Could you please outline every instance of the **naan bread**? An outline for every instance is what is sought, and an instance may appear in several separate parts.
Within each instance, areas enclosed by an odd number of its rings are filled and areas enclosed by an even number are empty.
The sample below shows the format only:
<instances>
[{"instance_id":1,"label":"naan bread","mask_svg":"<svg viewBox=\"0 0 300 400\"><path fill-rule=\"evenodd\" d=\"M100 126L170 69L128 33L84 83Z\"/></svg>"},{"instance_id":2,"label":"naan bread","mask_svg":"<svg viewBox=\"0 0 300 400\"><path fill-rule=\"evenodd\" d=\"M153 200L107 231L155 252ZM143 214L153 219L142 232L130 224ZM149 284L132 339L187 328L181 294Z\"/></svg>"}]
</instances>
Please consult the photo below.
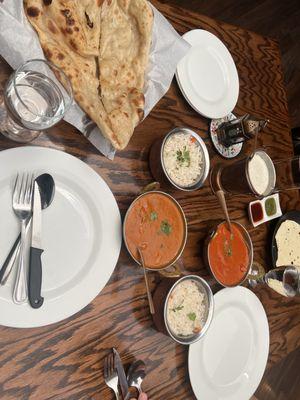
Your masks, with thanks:
<instances>
[{"instance_id":1,"label":"naan bread","mask_svg":"<svg viewBox=\"0 0 300 400\"><path fill-rule=\"evenodd\" d=\"M112 0L103 3L101 14L101 29L99 62L100 74L100 83L101 95L104 106L108 113L111 123L114 132L119 132L119 138L122 147L125 147L129 139L128 132L131 135L135 127L143 117L144 103L143 89L144 85L144 74L148 61L148 56L151 42L152 18L152 11L147 3L143 0Z\"/></svg>"},{"instance_id":2,"label":"naan bread","mask_svg":"<svg viewBox=\"0 0 300 400\"><path fill-rule=\"evenodd\" d=\"M144 101L143 91L144 85L144 77L150 50L153 17L151 8L146 0L105 0L102 4L102 0L24 0L25 10L29 20L37 32L46 57L66 73L72 84L75 99L82 108L98 126L103 134L108 138L116 149L123 149L128 143L133 133L135 127L143 117Z\"/></svg>"},{"instance_id":3,"label":"naan bread","mask_svg":"<svg viewBox=\"0 0 300 400\"><path fill-rule=\"evenodd\" d=\"M289 265L300 266L300 225L294 221L290 220L285 220L280 226L277 232L275 237L278 251L278 255L276 263L276 266L287 266Z\"/></svg>"}]
</instances>

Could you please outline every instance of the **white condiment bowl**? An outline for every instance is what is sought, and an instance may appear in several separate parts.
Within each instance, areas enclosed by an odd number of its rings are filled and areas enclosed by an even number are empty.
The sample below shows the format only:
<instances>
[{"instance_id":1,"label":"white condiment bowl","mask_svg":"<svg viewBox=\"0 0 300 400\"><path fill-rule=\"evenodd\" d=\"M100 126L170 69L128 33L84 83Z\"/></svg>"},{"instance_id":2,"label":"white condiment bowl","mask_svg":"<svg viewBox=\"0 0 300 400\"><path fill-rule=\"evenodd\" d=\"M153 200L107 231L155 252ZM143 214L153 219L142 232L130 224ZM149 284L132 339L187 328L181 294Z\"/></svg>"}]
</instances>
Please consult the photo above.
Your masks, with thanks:
<instances>
[{"instance_id":1,"label":"white condiment bowl","mask_svg":"<svg viewBox=\"0 0 300 400\"><path fill-rule=\"evenodd\" d=\"M253 193L257 196L267 196L274 190L276 182L276 172L273 161L272 160L270 156L266 153L264 149L257 149L249 156L247 161L246 168L246 173L250 188L251 188ZM257 156L264 162L265 166L268 171L268 183L264 190L265 191L258 191L253 182L251 178L251 173L250 168L252 161L253 160L255 156Z\"/></svg>"},{"instance_id":2,"label":"white condiment bowl","mask_svg":"<svg viewBox=\"0 0 300 400\"><path fill-rule=\"evenodd\" d=\"M209 328L213 316L214 306L214 301L213 294L210 287L206 281L200 277L195 275L187 275L178 280L170 289L166 298L164 306L164 320L167 331L171 338L175 341L181 344L185 345L189 345L201 339ZM199 289L204 295L205 311L203 320L205 321L203 326L200 332L198 333L187 336L180 336L173 333L168 323L167 314L167 310L169 298L175 287L179 285L183 280L191 280L197 283Z\"/></svg>"}]
</instances>

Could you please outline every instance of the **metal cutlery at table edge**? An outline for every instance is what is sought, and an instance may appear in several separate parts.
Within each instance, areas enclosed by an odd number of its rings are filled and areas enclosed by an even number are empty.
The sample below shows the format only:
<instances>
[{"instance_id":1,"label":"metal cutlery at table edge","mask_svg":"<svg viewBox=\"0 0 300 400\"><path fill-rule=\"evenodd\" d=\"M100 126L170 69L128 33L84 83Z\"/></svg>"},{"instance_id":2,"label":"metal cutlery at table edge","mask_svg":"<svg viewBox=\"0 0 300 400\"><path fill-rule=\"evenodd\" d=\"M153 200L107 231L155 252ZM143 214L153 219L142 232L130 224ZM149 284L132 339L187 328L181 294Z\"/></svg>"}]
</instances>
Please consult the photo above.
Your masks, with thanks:
<instances>
[{"instance_id":1,"label":"metal cutlery at table edge","mask_svg":"<svg viewBox=\"0 0 300 400\"><path fill-rule=\"evenodd\" d=\"M41 198L39 188L37 182L35 182L34 187L33 207L32 220L32 232L30 252L29 275L29 283L28 287L29 291L29 301L32 308L39 308L42 306L44 299L41 295L42 275L42 269L41 256L43 252L41 241L41 231L42 227L41 214L42 210L41 203Z\"/></svg>"},{"instance_id":2,"label":"metal cutlery at table edge","mask_svg":"<svg viewBox=\"0 0 300 400\"><path fill-rule=\"evenodd\" d=\"M31 209L31 215L26 221L25 236L27 236L32 227L32 233L29 264L29 283L27 286L27 277L23 273L20 278L23 287L29 290L29 299L30 303L33 308L39 308L43 303L43 299L41 295L42 271L41 266L41 257L42 251L40 243L41 229L41 210L48 207L51 203L53 199L55 190L55 184L53 178L50 174L42 174L32 181L32 190L31 197L34 201L30 203ZM5 284L9 276L14 265L17 263L21 247L21 234L19 234L16 240L4 262L0 271L0 281L1 285ZM25 296L22 302L27 301L27 296ZM17 303L15 304L20 304L21 302L14 301ZM16 278L16 284L18 281Z\"/></svg>"},{"instance_id":3,"label":"metal cutlery at table edge","mask_svg":"<svg viewBox=\"0 0 300 400\"><path fill-rule=\"evenodd\" d=\"M110 389L114 391L115 396L116 400L120 400L119 387L119 379L117 370L116 365L116 360L113 353L111 352L105 357L104 361L103 370L104 379L106 384Z\"/></svg>"},{"instance_id":4,"label":"metal cutlery at table edge","mask_svg":"<svg viewBox=\"0 0 300 400\"><path fill-rule=\"evenodd\" d=\"M114 355L115 363L119 380L119 381L121 392L124 399L127 395L128 393L128 384L125 372L122 361L118 352L114 347L112 350Z\"/></svg>"},{"instance_id":5,"label":"metal cutlery at table edge","mask_svg":"<svg viewBox=\"0 0 300 400\"><path fill-rule=\"evenodd\" d=\"M140 395L141 391L141 383L144 378L146 374L145 369L145 363L141 360L137 360L132 363L129 368L126 376L124 368L122 361L118 352L114 347L112 350L105 358L104 363L104 373L105 383L115 392L115 396L117 399L119 398L118 387L120 387L123 400L129 400L129 399L138 397L139 395L133 396L129 388L132 387L136 389ZM132 379L132 374L136 374L135 373L137 369L142 370L143 374L135 380L136 376ZM117 380L115 379L117 374Z\"/></svg>"},{"instance_id":6,"label":"metal cutlery at table edge","mask_svg":"<svg viewBox=\"0 0 300 400\"><path fill-rule=\"evenodd\" d=\"M34 182L33 175L27 174L18 174L15 181L12 199L12 208L21 225L21 235L20 254L18 260L16 278L13 291L13 300L15 304L22 304L26 302L28 297L26 262L26 222L31 217L32 211L32 205L33 183Z\"/></svg>"}]
</instances>

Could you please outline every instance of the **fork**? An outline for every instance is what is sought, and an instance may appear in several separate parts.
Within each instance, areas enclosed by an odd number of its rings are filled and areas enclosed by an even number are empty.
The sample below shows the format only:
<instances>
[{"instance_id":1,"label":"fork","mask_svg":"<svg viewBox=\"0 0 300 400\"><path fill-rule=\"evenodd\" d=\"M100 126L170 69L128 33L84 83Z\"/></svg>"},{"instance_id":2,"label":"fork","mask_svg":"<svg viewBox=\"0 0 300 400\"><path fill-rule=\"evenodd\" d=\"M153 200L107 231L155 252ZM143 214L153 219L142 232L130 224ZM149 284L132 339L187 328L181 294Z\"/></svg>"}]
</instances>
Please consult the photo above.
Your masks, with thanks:
<instances>
[{"instance_id":1,"label":"fork","mask_svg":"<svg viewBox=\"0 0 300 400\"><path fill-rule=\"evenodd\" d=\"M110 353L104 360L104 377L106 385L111 388L114 391L115 395L116 400L120 400L120 397L118 389L118 377L113 353Z\"/></svg>"},{"instance_id":2,"label":"fork","mask_svg":"<svg viewBox=\"0 0 300 400\"><path fill-rule=\"evenodd\" d=\"M20 254L15 284L13 292L13 301L17 304L21 304L27 301L28 297L27 280L27 275L25 263L26 243L26 222L32 213L32 205L33 183L34 182L33 175L25 174L20 175L18 174L15 181L12 203L14 212L19 219L21 224L21 243Z\"/></svg>"}]
</instances>

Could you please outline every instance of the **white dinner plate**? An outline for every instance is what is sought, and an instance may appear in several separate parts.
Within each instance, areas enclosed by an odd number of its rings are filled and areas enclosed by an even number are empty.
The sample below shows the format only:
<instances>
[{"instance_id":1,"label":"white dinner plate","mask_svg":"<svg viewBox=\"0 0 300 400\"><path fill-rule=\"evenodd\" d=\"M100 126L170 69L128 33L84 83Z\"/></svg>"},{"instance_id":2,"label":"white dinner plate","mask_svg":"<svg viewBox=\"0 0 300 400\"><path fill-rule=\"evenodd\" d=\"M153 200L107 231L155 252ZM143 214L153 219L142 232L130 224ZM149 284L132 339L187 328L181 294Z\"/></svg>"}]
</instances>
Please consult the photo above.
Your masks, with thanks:
<instances>
[{"instance_id":1,"label":"white dinner plate","mask_svg":"<svg viewBox=\"0 0 300 400\"><path fill-rule=\"evenodd\" d=\"M191 384L195 395L199 400L249 400L257 388L262 378L267 362L269 350L269 329L267 317L260 301L254 293L244 287L224 288L214 296L215 302L214 315L210 326L206 334L201 340L190 346L189 351L189 372Z\"/></svg>"},{"instance_id":2,"label":"white dinner plate","mask_svg":"<svg viewBox=\"0 0 300 400\"><path fill-rule=\"evenodd\" d=\"M19 223L12 209L11 203L13 184L17 171L33 171L37 175L47 172L53 176L56 187L55 196L51 205L42 212L42 243L44 251L42 255L42 296L44 296L44 303L40 309L32 309L29 304L15 305L12 300L12 292L16 271L12 272L5 286L0 286L0 324L13 327L35 327L50 324L64 319L79 311L92 301L103 288L112 274L118 259L121 245L121 222L119 210L114 197L106 183L95 171L82 161L64 152L40 147L21 147L0 152L0 265L2 265L19 232Z\"/></svg>"},{"instance_id":3,"label":"white dinner plate","mask_svg":"<svg viewBox=\"0 0 300 400\"><path fill-rule=\"evenodd\" d=\"M190 105L198 112L204 116L212 119L221 118L225 116L233 110L237 102L239 91L239 80L237 70L233 59L230 53L226 47L216 36L209 32L204 30L196 29L186 33L182 36L192 46L186 55L180 61L177 67L176 76L178 84L184 96Z\"/></svg>"}]
</instances>

